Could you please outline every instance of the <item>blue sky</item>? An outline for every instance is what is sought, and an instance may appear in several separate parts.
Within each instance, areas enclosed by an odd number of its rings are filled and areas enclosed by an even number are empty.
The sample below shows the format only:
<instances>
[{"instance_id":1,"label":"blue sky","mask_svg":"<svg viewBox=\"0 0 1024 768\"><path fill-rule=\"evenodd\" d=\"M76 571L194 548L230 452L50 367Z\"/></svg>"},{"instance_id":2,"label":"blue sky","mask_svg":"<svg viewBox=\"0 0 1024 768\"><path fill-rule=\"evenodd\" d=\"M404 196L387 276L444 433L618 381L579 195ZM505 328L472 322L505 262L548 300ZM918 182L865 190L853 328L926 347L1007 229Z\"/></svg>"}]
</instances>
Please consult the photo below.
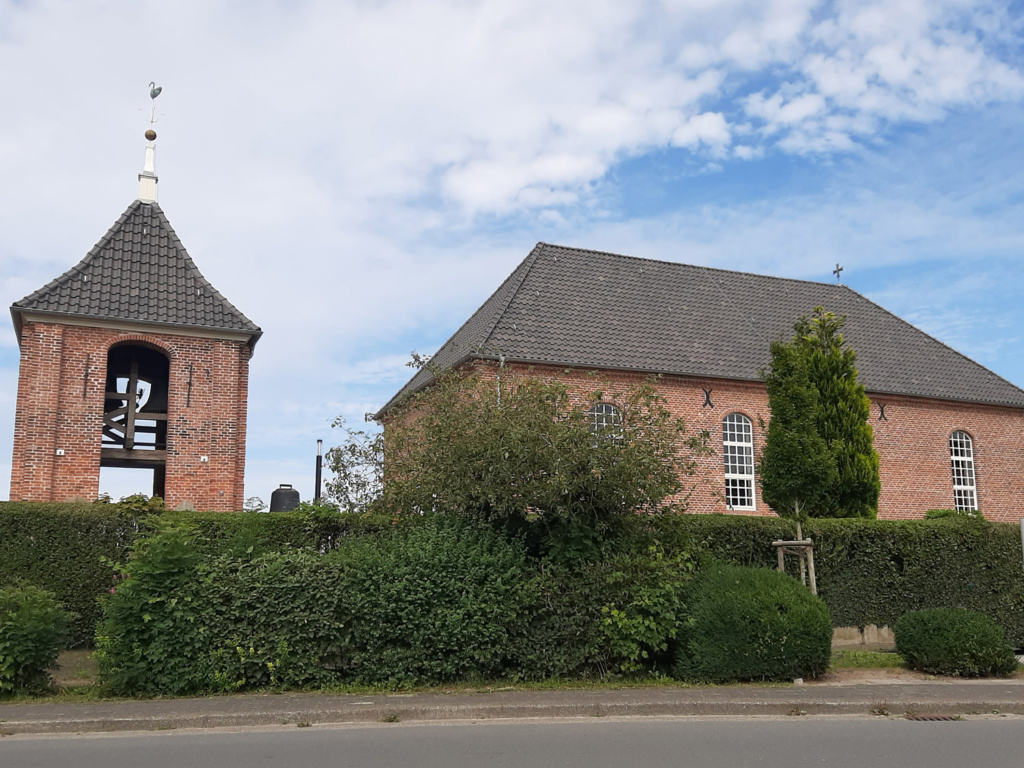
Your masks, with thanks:
<instances>
[{"instance_id":1,"label":"blue sky","mask_svg":"<svg viewBox=\"0 0 1024 768\"><path fill-rule=\"evenodd\" d=\"M409 375L408 353L434 351L540 240L640 256L824 281L840 261L845 283L1015 383L1024 386L1024 48L1024 6L1021 2L745 0L573 1L382 0L378 2L227 0L153 2L0 0L0 301L8 306L76 263L134 198L141 165L149 80L160 84L157 154L161 205L205 276L266 331L251 365L247 493L265 498L282 481L310 496L315 439L337 440L329 425L340 414L353 424L387 400ZM0 494L6 498L17 378L17 343L9 323L0 330ZM103 480L114 496L132 490L123 477Z\"/></svg>"}]
</instances>

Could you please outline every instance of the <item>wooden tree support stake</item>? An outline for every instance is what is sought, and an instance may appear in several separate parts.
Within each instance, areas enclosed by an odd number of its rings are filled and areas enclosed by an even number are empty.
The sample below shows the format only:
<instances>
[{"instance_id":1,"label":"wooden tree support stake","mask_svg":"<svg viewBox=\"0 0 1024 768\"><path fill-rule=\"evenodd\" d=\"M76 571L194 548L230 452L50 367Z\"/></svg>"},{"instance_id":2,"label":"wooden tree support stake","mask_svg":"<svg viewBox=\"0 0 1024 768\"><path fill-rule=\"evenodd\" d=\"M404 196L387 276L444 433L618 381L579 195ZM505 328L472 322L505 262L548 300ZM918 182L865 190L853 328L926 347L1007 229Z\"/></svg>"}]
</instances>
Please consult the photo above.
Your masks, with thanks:
<instances>
[{"instance_id":1,"label":"wooden tree support stake","mask_svg":"<svg viewBox=\"0 0 1024 768\"><path fill-rule=\"evenodd\" d=\"M809 580L809 587L812 594L817 595L816 577L814 564L813 547L813 540L799 538L795 540L781 540L773 541L771 545L776 548L777 554L778 570L785 573L785 554L796 554L799 560L801 580L806 586Z\"/></svg>"}]
</instances>

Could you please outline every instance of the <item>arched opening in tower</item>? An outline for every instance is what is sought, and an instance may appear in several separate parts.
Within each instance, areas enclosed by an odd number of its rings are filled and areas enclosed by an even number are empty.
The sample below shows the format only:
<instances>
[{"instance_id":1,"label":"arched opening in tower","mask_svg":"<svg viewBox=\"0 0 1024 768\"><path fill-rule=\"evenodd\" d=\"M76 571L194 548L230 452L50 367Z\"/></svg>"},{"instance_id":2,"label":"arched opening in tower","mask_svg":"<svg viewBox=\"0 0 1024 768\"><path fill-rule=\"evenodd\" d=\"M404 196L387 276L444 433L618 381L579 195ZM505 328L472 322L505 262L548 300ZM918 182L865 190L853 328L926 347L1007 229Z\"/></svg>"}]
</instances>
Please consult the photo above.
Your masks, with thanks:
<instances>
[{"instance_id":1,"label":"arched opening in tower","mask_svg":"<svg viewBox=\"0 0 1024 768\"><path fill-rule=\"evenodd\" d=\"M144 468L153 470L153 495L163 497L165 490L169 380L169 358L157 349L135 344L122 344L111 347L108 352L101 444L101 467Z\"/></svg>"}]
</instances>

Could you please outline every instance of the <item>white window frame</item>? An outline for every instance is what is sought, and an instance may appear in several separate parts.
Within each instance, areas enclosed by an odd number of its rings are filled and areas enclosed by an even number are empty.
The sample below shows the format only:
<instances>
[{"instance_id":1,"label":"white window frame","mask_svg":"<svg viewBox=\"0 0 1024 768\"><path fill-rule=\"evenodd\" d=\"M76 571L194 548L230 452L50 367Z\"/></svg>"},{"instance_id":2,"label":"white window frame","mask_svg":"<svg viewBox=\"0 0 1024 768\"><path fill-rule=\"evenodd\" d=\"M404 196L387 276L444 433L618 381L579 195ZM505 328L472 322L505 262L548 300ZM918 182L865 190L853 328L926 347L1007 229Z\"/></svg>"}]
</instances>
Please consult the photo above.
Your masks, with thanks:
<instances>
[{"instance_id":1,"label":"white window frame","mask_svg":"<svg viewBox=\"0 0 1024 768\"><path fill-rule=\"evenodd\" d=\"M611 403L598 402L592 405L587 411L588 423L588 430L595 434L607 434L616 440L622 437L622 419L620 409Z\"/></svg>"},{"instance_id":2,"label":"white window frame","mask_svg":"<svg viewBox=\"0 0 1024 768\"><path fill-rule=\"evenodd\" d=\"M741 413L730 413L722 419L722 433L725 500L728 510L745 511L752 511L756 510L753 428L752 421ZM730 501L742 495L749 498L749 504L737 504ZM734 491L745 488L746 492L739 494Z\"/></svg>"},{"instance_id":3,"label":"white window frame","mask_svg":"<svg viewBox=\"0 0 1024 768\"><path fill-rule=\"evenodd\" d=\"M973 440L970 434L963 430L956 430L949 436L949 446L955 509L959 511L976 511L978 507L977 498L976 475L973 453Z\"/></svg>"}]
</instances>

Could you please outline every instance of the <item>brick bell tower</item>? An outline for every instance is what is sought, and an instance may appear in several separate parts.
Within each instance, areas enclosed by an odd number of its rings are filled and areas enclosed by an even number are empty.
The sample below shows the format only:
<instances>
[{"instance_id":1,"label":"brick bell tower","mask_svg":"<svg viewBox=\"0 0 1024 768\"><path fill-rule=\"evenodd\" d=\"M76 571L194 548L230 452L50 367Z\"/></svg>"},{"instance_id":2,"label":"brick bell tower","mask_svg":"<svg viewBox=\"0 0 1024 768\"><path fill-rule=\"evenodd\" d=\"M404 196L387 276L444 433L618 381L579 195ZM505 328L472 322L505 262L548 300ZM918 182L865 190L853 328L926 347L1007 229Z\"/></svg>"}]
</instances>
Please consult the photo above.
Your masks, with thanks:
<instances>
[{"instance_id":1,"label":"brick bell tower","mask_svg":"<svg viewBox=\"0 0 1024 768\"><path fill-rule=\"evenodd\" d=\"M98 497L100 467L152 468L153 494L163 497L168 506L222 511L242 509L246 427L248 362L262 331L224 297L200 273L157 203L154 158L156 132L146 131L145 166L139 177L139 195L78 265L10 307L20 347L20 361L10 495L10 500L57 501Z\"/></svg>"}]
</instances>

